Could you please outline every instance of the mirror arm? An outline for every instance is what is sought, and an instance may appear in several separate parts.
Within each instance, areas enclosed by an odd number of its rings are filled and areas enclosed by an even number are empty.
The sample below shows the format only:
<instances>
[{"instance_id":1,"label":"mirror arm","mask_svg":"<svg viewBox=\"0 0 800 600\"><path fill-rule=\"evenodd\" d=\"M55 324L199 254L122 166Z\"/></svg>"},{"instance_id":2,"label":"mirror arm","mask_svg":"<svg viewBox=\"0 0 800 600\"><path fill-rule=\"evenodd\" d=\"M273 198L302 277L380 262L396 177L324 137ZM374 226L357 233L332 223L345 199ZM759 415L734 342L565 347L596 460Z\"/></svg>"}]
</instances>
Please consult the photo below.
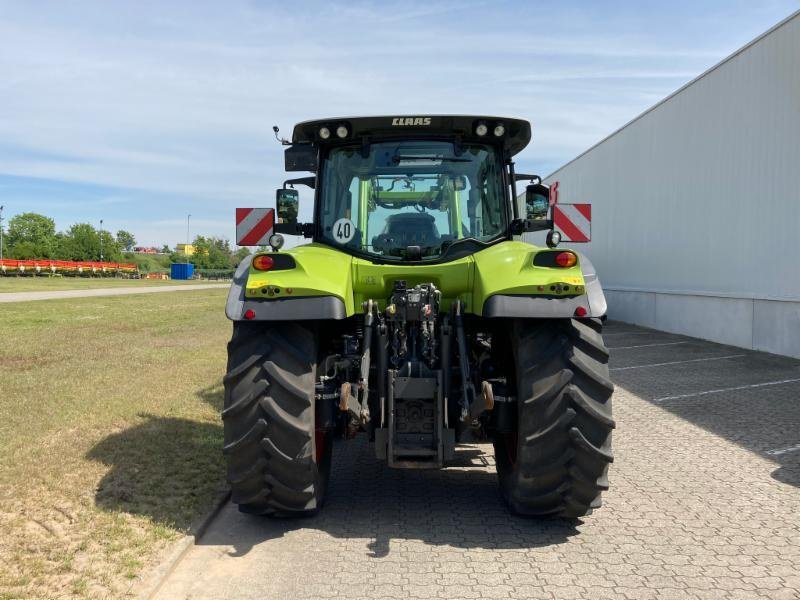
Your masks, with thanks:
<instances>
[{"instance_id":1,"label":"mirror arm","mask_svg":"<svg viewBox=\"0 0 800 600\"><path fill-rule=\"evenodd\" d=\"M284 181L283 185L283 189L286 189L288 185L292 187L296 184L301 185L305 185L315 190L316 182L316 176L308 176L310 177L295 178Z\"/></svg>"},{"instance_id":2,"label":"mirror arm","mask_svg":"<svg viewBox=\"0 0 800 600\"><path fill-rule=\"evenodd\" d=\"M541 231L554 229L554 224L552 220L541 220L519 219L514 219L509 226L509 233L512 235L520 235L529 232Z\"/></svg>"},{"instance_id":3,"label":"mirror arm","mask_svg":"<svg viewBox=\"0 0 800 600\"><path fill-rule=\"evenodd\" d=\"M285 235L301 235L301 224L297 223L274 223L274 232L279 233Z\"/></svg>"},{"instance_id":4,"label":"mirror arm","mask_svg":"<svg viewBox=\"0 0 800 600\"><path fill-rule=\"evenodd\" d=\"M314 223L276 223L275 222L273 232L285 235L303 236L305 238L309 238L313 237L314 229Z\"/></svg>"},{"instance_id":5,"label":"mirror arm","mask_svg":"<svg viewBox=\"0 0 800 600\"><path fill-rule=\"evenodd\" d=\"M517 181L529 180L529 181L537 183L541 183L541 177L537 175L533 175L520 173L515 173L517 174L513 174L514 180Z\"/></svg>"},{"instance_id":6,"label":"mirror arm","mask_svg":"<svg viewBox=\"0 0 800 600\"><path fill-rule=\"evenodd\" d=\"M533 231L554 230L554 221L550 219L539 222L540 221L528 221L526 225L528 231Z\"/></svg>"}]
</instances>

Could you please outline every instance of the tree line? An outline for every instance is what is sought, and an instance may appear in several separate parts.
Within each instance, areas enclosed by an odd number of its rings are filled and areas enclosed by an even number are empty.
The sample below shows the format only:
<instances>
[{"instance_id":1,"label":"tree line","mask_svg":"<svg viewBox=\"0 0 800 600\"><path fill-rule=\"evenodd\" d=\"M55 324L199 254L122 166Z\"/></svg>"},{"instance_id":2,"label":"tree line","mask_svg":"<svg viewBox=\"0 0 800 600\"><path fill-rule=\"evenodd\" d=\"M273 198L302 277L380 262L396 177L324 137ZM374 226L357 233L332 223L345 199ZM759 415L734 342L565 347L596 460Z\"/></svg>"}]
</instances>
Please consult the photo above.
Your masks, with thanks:
<instances>
[{"instance_id":1,"label":"tree line","mask_svg":"<svg viewBox=\"0 0 800 600\"><path fill-rule=\"evenodd\" d=\"M114 235L109 231L97 229L89 223L76 223L65 231L57 232L54 219L41 214L28 212L16 215L9 220L7 229L4 233L4 257L15 259L42 259L88 261L96 261L103 260L111 262L134 262L149 266L145 270L167 269L170 262L186 262L187 256L173 251L165 244L162 250L167 254L156 258L142 257L132 252L136 242L134 234L121 229ZM199 269L229 269L234 267L250 252L246 247L234 252L227 239L197 235L193 243L195 254L187 259Z\"/></svg>"}]
</instances>

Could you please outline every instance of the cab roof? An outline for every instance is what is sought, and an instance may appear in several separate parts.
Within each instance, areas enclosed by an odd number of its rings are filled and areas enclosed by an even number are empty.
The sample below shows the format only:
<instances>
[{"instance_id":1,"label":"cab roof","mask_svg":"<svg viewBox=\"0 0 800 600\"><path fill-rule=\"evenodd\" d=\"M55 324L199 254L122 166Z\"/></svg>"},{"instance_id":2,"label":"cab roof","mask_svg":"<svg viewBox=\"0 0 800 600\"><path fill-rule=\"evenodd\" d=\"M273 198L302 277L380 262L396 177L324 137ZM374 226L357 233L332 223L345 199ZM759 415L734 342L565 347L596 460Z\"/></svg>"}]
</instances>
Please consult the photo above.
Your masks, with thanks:
<instances>
[{"instance_id":1,"label":"cab roof","mask_svg":"<svg viewBox=\"0 0 800 600\"><path fill-rule=\"evenodd\" d=\"M323 145L338 145L363 141L365 137L370 141L395 138L427 138L457 137L466 142L501 143L507 156L513 156L526 147L531 138L531 127L529 122L521 119L487 116L459 115L400 115L394 116L344 117L304 121L295 125L292 136L292 143L311 143ZM475 131L480 124L486 125L487 133L480 137ZM337 135L337 129L343 125L347 130L347 135L342 138ZM502 136L495 136L494 132L497 125L502 125L505 131ZM326 139L320 136L320 130L324 127L328 129L329 135Z\"/></svg>"}]
</instances>

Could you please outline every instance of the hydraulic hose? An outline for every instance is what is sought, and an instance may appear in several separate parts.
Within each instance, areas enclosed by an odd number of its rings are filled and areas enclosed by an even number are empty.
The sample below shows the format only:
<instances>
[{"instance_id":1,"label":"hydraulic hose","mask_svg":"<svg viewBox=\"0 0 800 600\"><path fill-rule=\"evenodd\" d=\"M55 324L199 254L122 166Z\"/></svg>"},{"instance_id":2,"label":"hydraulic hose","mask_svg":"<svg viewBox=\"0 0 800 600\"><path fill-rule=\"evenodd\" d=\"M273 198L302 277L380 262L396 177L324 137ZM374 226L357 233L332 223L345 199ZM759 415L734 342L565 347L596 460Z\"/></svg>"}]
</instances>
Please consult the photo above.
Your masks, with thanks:
<instances>
[{"instance_id":1,"label":"hydraulic hose","mask_svg":"<svg viewBox=\"0 0 800 600\"><path fill-rule=\"evenodd\" d=\"M459 356L459 361L462 390L463 390L460 403L461 411L461 420L464 421L468 419L469 415L469 407L472 399L471 388L467 376L469 369L467 357L466 343L461 308L461 301L457 299L454 303L454 318Z\"/></svg>"},{"instance_id":2,"label":"hydraulic hose","mask_svg":"<svg viewBox=\"0 0 800 600\"><path fill-rule=\"evenodd\" d=\"M361 406L361 412L360 417L363 424L369 423L369 407L368 403L369 385L369 378L371 355L371 346L373 334L374 312L374 307L373 300L369 299L365 304L363 343L363 349L361 361L360 380L359 382L362 392L360 400Z\"/></svg>"}]
</instances>

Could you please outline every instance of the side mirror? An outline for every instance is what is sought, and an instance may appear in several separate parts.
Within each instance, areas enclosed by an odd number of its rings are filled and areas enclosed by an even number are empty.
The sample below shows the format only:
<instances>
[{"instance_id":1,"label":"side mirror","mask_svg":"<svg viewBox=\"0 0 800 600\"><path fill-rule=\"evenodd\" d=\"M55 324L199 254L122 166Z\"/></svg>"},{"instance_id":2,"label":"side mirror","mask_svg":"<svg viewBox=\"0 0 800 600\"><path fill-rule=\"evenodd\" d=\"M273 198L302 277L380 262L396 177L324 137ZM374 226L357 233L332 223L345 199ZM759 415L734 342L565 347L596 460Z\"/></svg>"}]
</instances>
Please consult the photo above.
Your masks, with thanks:
<instances>
[{"instance_id":1,"label":"side mirror","mask_svg":"<svg viewBox=\"0 0 800 600\"><path fill-rule=\"evenodd\" d=\"M519 235L523 233L553 229L553 221L547 217L550 211L549 196L549 187L540 183L537 183L526 186L525 202L525 213L524 218L520 218L513 221L510 226L510 230L513 235ZM524 175L525 178L532 177L539 177Z\"/></svg>"},{"instance_id":2,"label":"side mirror","mask_svg":"<svg viewBox=\"0 0 800 600\"><path fill-rule=\"evenodd\" d=\"M276 191L277 224L297 225L299 206L299 193L296 189L286 188L281 188Z\"/></svg>"},{"instance_id":3,"label":"side mirror","mask_svg":"<svg viewBox=\"0 0 800 600\"><path fill-rule=\"evenodd\" d=\"M540 183L528 185L526 188L526 220L540 222L547 220L549 209L549 187Z\"/></svg>"}]
</instances>

